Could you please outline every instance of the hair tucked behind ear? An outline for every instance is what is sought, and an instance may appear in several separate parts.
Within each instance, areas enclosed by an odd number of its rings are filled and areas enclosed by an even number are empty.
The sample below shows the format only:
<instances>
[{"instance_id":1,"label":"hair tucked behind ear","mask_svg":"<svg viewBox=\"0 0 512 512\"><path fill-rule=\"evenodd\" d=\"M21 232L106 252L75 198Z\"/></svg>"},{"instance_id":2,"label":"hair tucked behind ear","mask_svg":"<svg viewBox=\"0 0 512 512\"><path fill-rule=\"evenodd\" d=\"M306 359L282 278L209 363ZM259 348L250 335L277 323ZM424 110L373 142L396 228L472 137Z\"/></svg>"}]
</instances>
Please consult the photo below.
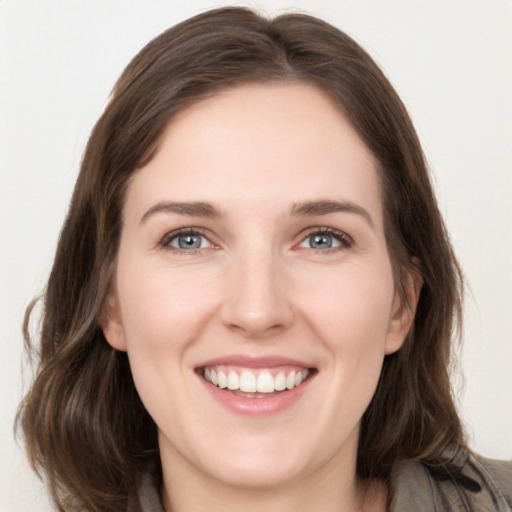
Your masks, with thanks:
<instances>
[{"instance_id":1,"label":"hair tucked behind ear","mask_svg":"<svg viewBox=\"0 0 512 512\"><path fill-rule=\"evenodd\" d=\"M349 37L323 21L301 14L287 14L269 20L241 7L208 11L168 30L147 45L128 66L117 83L110 102L89 140L44 297L44 314L39 349L27 346L39 355L36 379L20 408L19 417L31 463L46 480L58 510L116 511L137 509L137 487L142 474L148 471L158 475L159 465L156 427L137 396L126 355L112 349L105 341L99 322L112 278L122 225L121 214L125 192L132 174L154 155L161 135L173 115L193 103L224 88L249 82L296 81L312 84L327 93L344 112L380 164L387 241L398 288L402 286L407 271L417 261L424 282L414 324L401 350L386 357L376 394L362 421L357 465L358 477L388 479L392 468L401 461L415 459L450 467L450 455L465 446L461 426L453 403L448 375L454 326L461 313L462 278L437 206L418 139L400 99L373 60Z\"/></svg>"}]
</instances>

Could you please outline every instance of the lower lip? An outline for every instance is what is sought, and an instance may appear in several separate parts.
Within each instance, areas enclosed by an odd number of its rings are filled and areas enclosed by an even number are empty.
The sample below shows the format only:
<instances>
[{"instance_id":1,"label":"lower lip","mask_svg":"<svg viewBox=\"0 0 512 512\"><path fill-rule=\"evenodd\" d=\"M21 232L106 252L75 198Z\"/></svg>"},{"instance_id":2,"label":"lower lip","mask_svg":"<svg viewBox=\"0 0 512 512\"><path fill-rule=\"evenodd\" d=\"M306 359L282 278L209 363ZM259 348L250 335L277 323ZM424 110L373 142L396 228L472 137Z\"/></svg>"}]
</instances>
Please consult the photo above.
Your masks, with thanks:
<instances>
[{"instance_id":1,"label":"lower lip","mask_svg":"<svg viewBox=\"0 0 512 512\"><path fill-rule=\"evenodd\" d=\"M256 416L265 416L275 414L285 410L291 406L299 400L308 388L314 376L313 374L301 384L293 389L284 391L268 397L248 397L240 396L228 390L221 389L205 380L202 376L198 376L207 390L215 400L225 407L234 412L241 414Z\"/></svg>"}]
</instances>

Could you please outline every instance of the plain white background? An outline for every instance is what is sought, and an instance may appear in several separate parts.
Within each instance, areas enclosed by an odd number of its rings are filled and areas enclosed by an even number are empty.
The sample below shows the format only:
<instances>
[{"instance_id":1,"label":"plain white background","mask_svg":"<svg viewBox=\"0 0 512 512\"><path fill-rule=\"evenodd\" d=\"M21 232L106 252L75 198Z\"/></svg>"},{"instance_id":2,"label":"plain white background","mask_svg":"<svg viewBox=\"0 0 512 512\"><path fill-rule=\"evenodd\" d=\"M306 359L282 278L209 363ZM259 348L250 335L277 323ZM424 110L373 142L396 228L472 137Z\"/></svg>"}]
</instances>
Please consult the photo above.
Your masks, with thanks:
<instances>
[{"instance_id":1,"label":"plain white background","mask_svg":"<svg viewBox=\"0 0 512 512\"><path fill-rule=\"evenodd\" d=\"M268 0L247 4L274 14L289 7L319 15L355 37L375 57L395 86L412 114L431 167L440 204L471 288L466 307L466 327L460 365L465 378L455 373L460 411L475 449L489 457L512 458L512 29L512 0L298 0L294 2ZM106 103L112 84L133 55L150 39L169 26L207 8L226 4L217 1L109 0L98 2L83 0L0 0L0 340L0 415L0 510L8 512L48 511L42 487L32 475L12 434L14 415L24 387L28 385L30 373L26 370L22 379L22 345L21 326L25 305L43 288L89 131Z\"/></svg>"}]
</instances>

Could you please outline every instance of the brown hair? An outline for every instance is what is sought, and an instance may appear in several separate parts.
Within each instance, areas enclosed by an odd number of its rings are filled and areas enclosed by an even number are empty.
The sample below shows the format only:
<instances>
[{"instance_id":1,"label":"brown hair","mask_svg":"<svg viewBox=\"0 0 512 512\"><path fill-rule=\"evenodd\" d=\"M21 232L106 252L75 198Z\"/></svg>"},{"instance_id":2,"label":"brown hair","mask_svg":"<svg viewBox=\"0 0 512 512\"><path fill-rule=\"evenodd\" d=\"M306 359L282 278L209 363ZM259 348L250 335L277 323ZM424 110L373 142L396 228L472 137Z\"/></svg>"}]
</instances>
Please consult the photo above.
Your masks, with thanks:
<instances>
[{"instance_id":1,"label":"brown hair","mask_svg":"<svg viewBox=\"0 0 512 512\"><path fill-rule=\"evenodd\" d=\"M404 106L378 66L350 37L319 19L300 14L285 14L270 20L244 8L224 8L207 12L174 26L153 40L132 60L116 84L109 104L90 136L45 293L39 364L35 381L20 408L19 418L32 466L43 475L60 511L76 506L91 511L137 510L136 494L142 473L159 471L156 428L135 391L126 354L110 348L98 324L112 275L120 236L122 203L130 176L154 155L164 128L179 110L224 88L250 82L295 81L311 83L330 95L345 113L380 164L384 202L386 234L397 286L401 286L403 271L419 259L423 284L414 324L401 350L385 358L378 389L362 420L357 466L358 477L388 479L392 468L401 461L416 459L432 464L448 465L450 456L464 446L462 430L452 398L448 372L455 321L460 320L462 278L437 206L419 141Z\"/></svg>"}]
</instances>

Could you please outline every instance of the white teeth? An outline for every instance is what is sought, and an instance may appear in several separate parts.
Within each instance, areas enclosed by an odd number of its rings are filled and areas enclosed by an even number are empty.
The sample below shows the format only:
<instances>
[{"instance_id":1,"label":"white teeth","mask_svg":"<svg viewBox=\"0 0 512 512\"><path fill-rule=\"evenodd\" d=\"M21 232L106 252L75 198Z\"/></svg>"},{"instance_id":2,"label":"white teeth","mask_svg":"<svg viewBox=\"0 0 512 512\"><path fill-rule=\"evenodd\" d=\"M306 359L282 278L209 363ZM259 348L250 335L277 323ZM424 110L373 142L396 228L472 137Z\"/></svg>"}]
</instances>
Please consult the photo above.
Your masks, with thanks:
<instances>
[{"instance_id":1,"label":"white teeth","mask_svg":"<svg viewBox=\"0 0 512 512\"><path fill-rule=\"evenodd\" d=\"M276 391L281 391L285 389L286 389L286 378L283 372L279 372L276 376L274 380L274 387Z\"/></svg>"},{"instance_id":2,"label":"white teeth","mask_svg":"<svg viewBox=\"0 0 512 512\"><path fill-rule=\"evenodd\" d=\"M243 371L240 377L239 389L244 392L256 392L257 386L256 377L251 372L247 371Z\"/></svg>"},{"instance_id":3,"label":"white teeth","mask_svg":"<svg viewBox=\"0 0 512 512\"><path fill-rule=\"evenodd\" d=\"M279 372L275 377L267 370L261 371L257 377L253 372L247 369L243 370L240 375L232 370L226 375L225 371L212 369L205 367L203 375L205 379L221 389L238 390L248 393L271 393L278 391L290 390L298 386L305 381L309 374L309 370L297 371L293 370L287 375L283 372Z\"/></svg>"},{"instance_id":4,"label":"white teeth","mask_svg":"<svg viewBox=\"0 0 512 512\"><path fill-rule=\"evenodd\" d=\"M220 371L218 373L218 385L221 389L225 389L227 386L227 378L224 372Z\"/></svg>"},{"instance_id":5,"label":"white teeth","mask_svg":"<svg viewBox=\"0 0 512 512\"><path fill-rule=\"evenodd\" d=\"M239 389L240 380L238 374L233 371L228 372L227 381L227 388L230 390L235 390Z\"/></svg>"},{"instance_id":6,"label":"white teeth","mask_svg":"<svg viewBox=\"0 0 512 512\"><path fill-rule=\"evenodd\" d=\"M270 393L274 392L274 379L269 372L263 372L259 374L257 381L257 391L261 393Z\"/></svg>"},{"instance_id":7,"label":"white teeth","mask_svg":"<svg viewBox=\"0 0 512 512\"><path fill-rule=\"evenodd\" d=\"M288 376L286 380L286 387L289 389L293 389L295 386L295 378L296 372L294 371L292 371Z\"/></svg>"}]
</instances>

